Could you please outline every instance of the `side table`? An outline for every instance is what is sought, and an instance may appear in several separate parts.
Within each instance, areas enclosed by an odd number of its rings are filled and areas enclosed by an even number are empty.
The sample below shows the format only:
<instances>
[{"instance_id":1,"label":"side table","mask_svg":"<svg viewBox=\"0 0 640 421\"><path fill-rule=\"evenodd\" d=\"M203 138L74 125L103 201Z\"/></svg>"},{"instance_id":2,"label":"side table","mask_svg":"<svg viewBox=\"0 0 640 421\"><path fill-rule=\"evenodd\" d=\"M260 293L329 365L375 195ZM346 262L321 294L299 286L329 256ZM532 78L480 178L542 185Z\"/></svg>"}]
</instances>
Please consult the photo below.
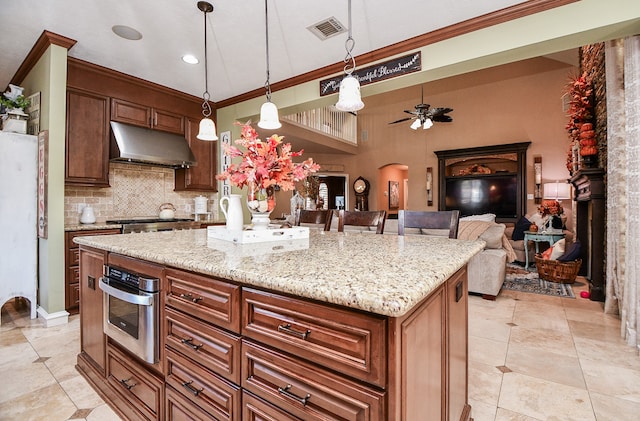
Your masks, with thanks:
<instances>
[{"instance_id":1,"label":"side table","mask_svg":"<svg viewBox=\"0 0 640 421\"><path fill-rule=\"evenodd\" d=\"M535 242L536 253L539 253L539 242L547 242L552 245L559 240L565 237L565 234L560 231L556 232L540 232L524 231L524 240L525 262L525 268L529 268L528 242L531 241Z\"/></svg>"}]
</instances>

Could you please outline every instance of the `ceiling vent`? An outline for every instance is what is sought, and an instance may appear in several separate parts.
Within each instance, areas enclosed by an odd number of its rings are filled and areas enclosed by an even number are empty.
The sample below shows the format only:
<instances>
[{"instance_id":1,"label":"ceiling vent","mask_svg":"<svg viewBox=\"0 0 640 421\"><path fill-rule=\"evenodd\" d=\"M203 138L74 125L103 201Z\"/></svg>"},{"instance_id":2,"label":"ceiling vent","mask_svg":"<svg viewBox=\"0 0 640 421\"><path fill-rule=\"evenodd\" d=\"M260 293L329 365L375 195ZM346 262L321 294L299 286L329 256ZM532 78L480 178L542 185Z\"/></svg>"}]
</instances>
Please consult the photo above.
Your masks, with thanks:
<instances>
[{"instance_id":1,"label":"ceiling vent","mask_svg":"<svg viewBox=\"0 0 640 421\"><path fill-rule=\"evenodd\" d=\"M346 32L347 28L342 24L333 16L306 28L309 30L321 40L325 40L338 34Z\"/></svg>"}]
</instances>

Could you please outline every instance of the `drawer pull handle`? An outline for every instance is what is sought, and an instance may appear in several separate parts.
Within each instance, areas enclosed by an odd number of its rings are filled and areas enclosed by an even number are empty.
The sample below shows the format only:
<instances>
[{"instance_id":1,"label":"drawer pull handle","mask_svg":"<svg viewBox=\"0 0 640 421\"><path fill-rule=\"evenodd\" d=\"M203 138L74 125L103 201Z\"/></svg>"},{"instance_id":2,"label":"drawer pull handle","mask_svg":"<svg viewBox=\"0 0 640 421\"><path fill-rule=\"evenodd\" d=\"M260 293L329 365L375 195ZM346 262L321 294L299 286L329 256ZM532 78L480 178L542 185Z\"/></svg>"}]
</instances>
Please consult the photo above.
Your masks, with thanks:
<instances>
[{"instance_id":1,"label":"drawer pull handle","mask_svg":"<svg viewBox=\"0 0 640 421\"><path fill-rule=\"evenodd\" d=\"M296 330L291 327L291 324L286 324L282 325L278 325L278 331L286 333L304 340L306 340L311 331L307 329L305 332L301 332Z\"/></svg>"},{"instance_id":2,"label":"drawer pull handle","mask_svg":"<svg viewBox=\"0 0 640 421\"><path fill-rule=\"evenodd\" d=\"M201 344L197 345L192 343L193 339L194 338L183 338L185 339L181 339L181 343L182 343L188 346L197 351L202 347L203 347L203 344Z\"/></svg>"},{"instance_id":3,"label":"drawer pull handle","mask_svg":"<svg viewBox=\"0 0 640 421\"><path fill-rule=\"evenodd\" d=\"M203 300L203 297L194 297L189 293L186 294L182 293L180 294L180 298L181 298L192 301L192 302L196 303L199 301Z\"/></svg>"},{"instance_id":4,"label":"drawer pull handle","mask_svg":"<svg viewBox=\"0 0 640 421\"><path fill-rule=\"evenodd\" d=\"M198 396L204 389L205 388L198 389L193 386L192 385L193 381L190 381L182 383L183 388L184 387L192 393L193 395Z\"/></svg>"},{"instance_id":5,"label":"drawer pull handle","mask_svg":"<svg viewBox=\"0 0 640 421\"><path fill-rule=\"evenodd\" d=\"M278 392L283 395L292 399L298 402L304 406L306 406L308 400L309 400L311 396L312 395L308 394L303 398L298 396L289 391L289 390L292 386L289 384L284 387L285 388L279 387L278 388Z\"/></svg>"},{"instance_id":6,"label":"drawer pull handle","mask_svg":"<svg viewBox=\"0 0 640 421\"><path fill-rule=\"evenodd\" d=\"M137 384L128 384L128 382L132 379L128 378L130 379L126 379L120 380L120 382L127 390L131 390Z\"/></svg>"}]
</instances>

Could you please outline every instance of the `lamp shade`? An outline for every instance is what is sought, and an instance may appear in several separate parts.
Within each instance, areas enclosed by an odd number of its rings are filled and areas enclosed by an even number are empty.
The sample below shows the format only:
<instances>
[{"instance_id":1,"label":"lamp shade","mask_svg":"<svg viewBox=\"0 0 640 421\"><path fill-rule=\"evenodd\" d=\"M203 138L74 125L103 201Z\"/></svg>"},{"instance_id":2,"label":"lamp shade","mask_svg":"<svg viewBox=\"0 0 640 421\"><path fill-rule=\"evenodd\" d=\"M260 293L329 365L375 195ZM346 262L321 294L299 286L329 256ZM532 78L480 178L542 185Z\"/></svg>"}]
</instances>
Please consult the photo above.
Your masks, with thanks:
<instances>
[{"instance_id":1,"label":"lamp shade","mask_svg":"<svg viewBox=\"0 0 640 421\"><path fill-rule=\"evenodd\" d=\"M570 185L567 183L561 183L557 181L554 183L545 183L543 186L544 190L543 197L546 199L570 199Z\"/></svg>"},{"instance_id":2,"label":"lamp shade","mask_svg":"<svg viewBox=\"0 0 640 421\"><path fill-rule=\"evenodd\" d=\"M200 121L199 128L199 132L196 137L200 140L209 141L215 141L219 139L216 134L216 130L215 123L209 118L204 118Z\"/></svg>"},{"instance_id":3,"label":"lamp shade","mask_svg":"<svg viewBox=\"0 0 640 421\"><path fill-rule=\"evenodd\" d=\"M283 125L279 122L278 110L275 104L267 100L261 107L260 116L260 120L258 123L258 127L269 130L278 129Z\"/></svg>"},{"instance_id":4,"label":"lamp shade","mask_svg":"<svg viewBox=\"0 0 640 421\"><path fill-rule=\"evenodd\" d=\"M427 119L424 121L423 128L425 130L431 128L433 125L433 123L431 119Z\"/></svg>"},{"instance_id":5,"label":"lamp shade","mask_svg":"<svg viewBox=\"0 0 640 421\"><path fill-rule=\"evenodd\" d=\"M413 122L410 126L411 129L416 130L421 126L421 123L419 119L417 119L413 121Z\"/></svg>"},{"instance_id":6,"label":"lamp shade","mask_svg":"<svg viewBox=\"0 0 640 421\"><path fill-rule=\"evenodd\" d=\"M361 99L360 86L359 81L351 75L347 75L341 81L339 89L339 99L336 104L336 108L341 111L346 111L351 112L360 110L365 107Z\"/></svg>"}]
</instances>

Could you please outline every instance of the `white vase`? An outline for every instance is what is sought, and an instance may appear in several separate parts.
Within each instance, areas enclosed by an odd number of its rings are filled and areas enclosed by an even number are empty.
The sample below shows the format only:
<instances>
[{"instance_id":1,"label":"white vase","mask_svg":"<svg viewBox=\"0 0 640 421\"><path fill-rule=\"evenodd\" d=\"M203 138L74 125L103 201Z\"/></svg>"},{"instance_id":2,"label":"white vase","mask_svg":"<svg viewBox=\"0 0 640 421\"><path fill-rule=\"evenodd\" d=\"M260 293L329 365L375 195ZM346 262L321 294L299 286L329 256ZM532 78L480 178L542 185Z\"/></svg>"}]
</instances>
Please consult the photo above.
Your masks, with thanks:
<instances>
[{"instance_id":1,"label":"white vase","mask_svg":"<svg viewBox=\"0 0 640 421\"><path fill-rule=\"evenodd\" d=\"M220 199L220 207L225 217L227 230L232 231L241 231L243 228L243 213L241 203L241 195L237 194L230 194L229 196L225 196Z\"/></svg>"}]
</instances>

